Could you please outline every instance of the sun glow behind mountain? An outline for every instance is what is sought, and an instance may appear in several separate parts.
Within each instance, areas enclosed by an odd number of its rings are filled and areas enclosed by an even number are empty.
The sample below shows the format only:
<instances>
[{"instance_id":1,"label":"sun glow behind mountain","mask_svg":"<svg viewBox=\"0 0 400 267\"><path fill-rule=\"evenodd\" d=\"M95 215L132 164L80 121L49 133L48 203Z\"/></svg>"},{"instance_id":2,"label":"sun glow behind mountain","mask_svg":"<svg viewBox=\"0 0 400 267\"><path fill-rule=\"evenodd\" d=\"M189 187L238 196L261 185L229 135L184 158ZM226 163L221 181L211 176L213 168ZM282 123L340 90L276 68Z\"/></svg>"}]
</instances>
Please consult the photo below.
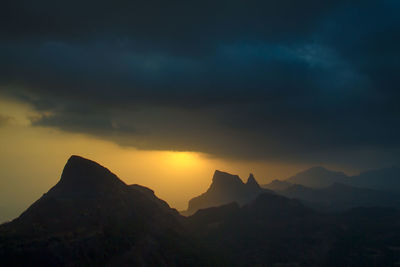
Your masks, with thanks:
<instances>
[{"instance_id":1,"label":"sun glow behind mountain","mask_svg":"<svg viewBox=\"0 0 400 267\"><path fill-rule=\"evenodd\" d=\"M74 154L80 155L94 160L111 169L124 181L128 184L139 184L153 189L158 196L167 201L173 207L182 210L187 208L187 201L193 197L205 191L208 187L213 173L216 169L228 171L240 175L244 180L250 172L254 173L260 183L267 182L274 178L289 176L305 167L298 165L288 166L274 162L258 161L242 161L216 158L199 152L159 151L140 150L130 147L123 147L111 142L88 135L72 133L53 128L33 126L31 122L41 115L30 106L17 101L0 96L0 114L2 118L0 128L1 147L0 160L0 221L6 220L15 217L59 180L62 168L69 157Z\"/></svg>"},{"instance_id":2,"label":"sun glow behind mountain","mask_svg":"<svg viewBox=\"0 0 400 267\"><path fill-rule=\"evenodd\" d=\"M195 167L203 163L198 153L190 152L166 152L166 156L171 166L171 168L175 168L186 169Z\"/></svg>"}]
</instances>

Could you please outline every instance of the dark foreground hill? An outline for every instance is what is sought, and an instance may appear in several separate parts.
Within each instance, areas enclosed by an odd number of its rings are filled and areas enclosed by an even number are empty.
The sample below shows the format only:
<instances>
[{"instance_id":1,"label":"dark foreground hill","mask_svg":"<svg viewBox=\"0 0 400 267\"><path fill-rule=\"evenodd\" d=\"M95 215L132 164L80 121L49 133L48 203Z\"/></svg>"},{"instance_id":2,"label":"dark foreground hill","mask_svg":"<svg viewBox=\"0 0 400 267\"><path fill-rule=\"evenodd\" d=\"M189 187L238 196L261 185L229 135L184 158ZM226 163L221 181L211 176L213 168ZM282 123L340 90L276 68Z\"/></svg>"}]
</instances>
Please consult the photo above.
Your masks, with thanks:
<instances>
[{"instance_id":1,"label":"dark foreground hill","mask_svg":"<svg viewBox=\"0 0 400 267\"><path fill-rule=\"evenodd\" d=\"M396 210L388 208L359 208L336 214L320 214L302 205L299 201L272 194L265 193L260 195L253 201L240 208L237 204L228 204L223 206L200 210L188 218L192 233L197 236L208 248L223 257L228 266L327 266L331 267L344 266L398 266L400 258L400 213Z\"/></svg>"},{"instance_id":2,"label":"dark foreground hill","mask_svg":"<svg viewBox=\"0 0 400 267\"><path fill-rule=\"evenodd\" d=\"M127 185L105 168L92 161L73 156L69 160L58 183L15 220L0 226L0 266L276 266L396 266L400 261L400 217L398 210L386 208L358 208L338 214L321 214L297 201L260 189L253 177L245 184L235 179L238 187L225 183L229 178L216 181L219 189L232 186L228 192L235 188L251 188L258 193L245 203L231 203L221 206L198 210L195 214L187 218L180 215L165 202L157 198L152 190L138 185Z\"/></svg>"},{"instance_id":3,"label":"dark foreground hill","mask_svg":"<svg viewBox=\"0 0 400 267\"><path fill-rule=\"evenodd\" d=\"M180 216L176 210L170 208L167 203L157 198L151 190L137 185L128 186L107 169L92 161L73 155L68 161L63 171L60 181L37 201L32 205L18 218L0 227L0 265L13 266L17 265L32 266L69 266L114 265L128 264L140 266L146 265L159 266L190 265L201 262L196 255L197 251L182 233L184 218Z\"/></svg>"}]
</instances>

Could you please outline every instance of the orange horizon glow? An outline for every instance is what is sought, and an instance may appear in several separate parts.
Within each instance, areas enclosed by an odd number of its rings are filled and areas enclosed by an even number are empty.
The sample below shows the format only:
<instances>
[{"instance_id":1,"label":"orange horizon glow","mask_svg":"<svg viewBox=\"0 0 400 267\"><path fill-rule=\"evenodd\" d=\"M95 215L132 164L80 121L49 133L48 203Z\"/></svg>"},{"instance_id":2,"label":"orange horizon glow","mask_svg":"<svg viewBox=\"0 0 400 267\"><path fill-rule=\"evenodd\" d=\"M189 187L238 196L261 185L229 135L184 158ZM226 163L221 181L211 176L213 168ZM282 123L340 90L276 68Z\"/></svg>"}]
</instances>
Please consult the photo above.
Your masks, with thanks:
<instances>
[{"instance_id":1,"label":"orange horizon glow","mask_svg":"<svg viewBox=\"0 0 400 267\"><path fill-rule=\"evenodd\" d=\"M0 126L1 149L0 160L0 222L17 216L44 193L57 183L67 159L74 154L93 160L106 167L128 184L139 184L150 188L155 191L156 195L169 203L169 205L179 210L186 210L188 200L206 191L211 182L213 173L217 169L239 175L244 181L252 171L260 185L266 183L275 178L287 177L306 167L299 165L288 165L263 161L250 161L230 160L212 157L198 152L158 151L146 151L133 148L120 146L114 143L91 136L81 134L65 132L57 129L31 126L29 119L38 115L33 108L27 105L10 99L0 98L0 115L11 119L4 125Z\"/></svg>"}]
</instances>

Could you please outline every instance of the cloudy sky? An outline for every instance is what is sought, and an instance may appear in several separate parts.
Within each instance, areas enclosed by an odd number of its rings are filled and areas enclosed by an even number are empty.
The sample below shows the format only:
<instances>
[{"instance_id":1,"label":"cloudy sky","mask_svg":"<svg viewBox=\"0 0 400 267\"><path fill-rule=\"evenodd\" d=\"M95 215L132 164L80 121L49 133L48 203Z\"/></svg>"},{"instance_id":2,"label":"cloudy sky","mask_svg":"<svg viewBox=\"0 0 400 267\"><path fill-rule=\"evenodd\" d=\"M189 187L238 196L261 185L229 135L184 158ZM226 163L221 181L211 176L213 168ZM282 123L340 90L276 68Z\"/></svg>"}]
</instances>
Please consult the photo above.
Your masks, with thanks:
<instances>
[{"instance_id":1,"label":"cloudy sky","mask_svg":"<svg viewBox=\"0 0 400 267\"><path fill-rule=\"evenodd\" d=\"M5 0L0 11L0 95L3 103L10 103L10 109L3 108L0 117L0 127L6 128L15 123L18 112L29 109L29 116L25 116L25 129L2 130L2 142L19 132L47 129L48 136L75 135L112 144L120 148L135 151L138 157L149 151L180 151L198 153L204 158L229 162L264 162L266 166L280 166L282 175L300 166L324 165L346 170L360 170L399 164L400 160L400 74L400 2L396 0L357 0L202 1L102 1L39 1ZM14 155L26 153L20 145ZM279 176L279 168L275 168L273 175Z\"/></svg>"}]
</instances>

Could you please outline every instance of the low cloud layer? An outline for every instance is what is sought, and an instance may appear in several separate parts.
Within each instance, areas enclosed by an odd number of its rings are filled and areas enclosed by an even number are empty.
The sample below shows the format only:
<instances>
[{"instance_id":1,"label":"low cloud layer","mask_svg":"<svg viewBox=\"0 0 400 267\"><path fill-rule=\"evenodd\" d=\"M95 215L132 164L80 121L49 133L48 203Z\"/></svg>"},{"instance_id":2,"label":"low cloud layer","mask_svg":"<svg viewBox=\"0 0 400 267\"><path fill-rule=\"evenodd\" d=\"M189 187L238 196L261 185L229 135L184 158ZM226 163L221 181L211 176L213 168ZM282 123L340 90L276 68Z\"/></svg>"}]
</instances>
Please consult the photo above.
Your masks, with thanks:
<instances>
[{"instance_id":1,"label":"low cloud layer","mask_svg":"<svg viewBox=\"0 0 400 267\"><path fill-rule=\"evenodd\" d=\"M291 162L346 164L363 167L373 164L399 164L400 109L399 104L400 25L398 1L299 1L285 0L281 1L206 1L191 2L171 1L69 1L62 4L51 1L8 1L0 13L0 86L2 93L32 104L43 116L32 121L33 125L55 127L67 131L86 133L124 145L147 149L200 151L214 156L242 159L264 159Z\"/></svg>"}]
</instances>

